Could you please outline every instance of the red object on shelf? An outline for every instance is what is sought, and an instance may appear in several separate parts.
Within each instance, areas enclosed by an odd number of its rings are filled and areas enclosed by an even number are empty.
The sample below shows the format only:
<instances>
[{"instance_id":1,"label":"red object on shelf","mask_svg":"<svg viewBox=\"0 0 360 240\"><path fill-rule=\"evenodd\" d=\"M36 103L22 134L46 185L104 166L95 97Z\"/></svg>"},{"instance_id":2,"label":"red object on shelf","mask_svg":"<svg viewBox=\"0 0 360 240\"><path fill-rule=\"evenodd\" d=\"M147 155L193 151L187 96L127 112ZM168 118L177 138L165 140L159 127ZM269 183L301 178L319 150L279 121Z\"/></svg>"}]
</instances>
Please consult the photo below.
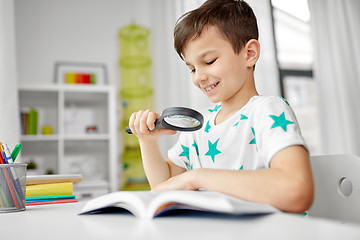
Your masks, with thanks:
<instances>
[{"instance_id":1,"label":"red object on shelf","mask_svg":"<svg viewBox=\"0 0 360 240\"><path fill-rule=\"evenodd\" d=\"M84 84L91 84L91 74L83 74L82 79Z\"/></svg>"},{"instance_id":2,"label":"red object on shelf","mask_svg":"<svg viewBox=\"0 0 360 240\"><path fill-rule=\"evenodd\" d=\"M91 79L93 74L89 73L66 73L65 78L65 82L69 84L90 84L92 83Z\"/></svg>"}]
</instances>

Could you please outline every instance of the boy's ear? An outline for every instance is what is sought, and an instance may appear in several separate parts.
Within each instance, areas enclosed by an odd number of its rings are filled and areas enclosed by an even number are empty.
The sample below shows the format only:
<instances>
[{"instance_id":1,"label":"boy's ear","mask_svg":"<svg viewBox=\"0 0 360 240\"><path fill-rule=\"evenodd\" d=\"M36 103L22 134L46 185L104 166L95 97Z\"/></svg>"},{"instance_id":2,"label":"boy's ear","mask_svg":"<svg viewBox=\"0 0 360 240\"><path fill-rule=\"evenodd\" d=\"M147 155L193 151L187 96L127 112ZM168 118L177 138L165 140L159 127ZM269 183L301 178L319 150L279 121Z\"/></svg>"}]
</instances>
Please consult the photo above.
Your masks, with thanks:
<instances>
[{"instance_id":1,"label":"boy's ear","mask_svg":"<svg viewBox=\"0 0 360 240\"><path fill-rule=\"evenodd\" d=\"M260 55L260 45L258 41L254 39L252 39L248 41L245 46L246 54L246 62L247 67L253 67L256 63Z\"/></svg>"}]
</instances>

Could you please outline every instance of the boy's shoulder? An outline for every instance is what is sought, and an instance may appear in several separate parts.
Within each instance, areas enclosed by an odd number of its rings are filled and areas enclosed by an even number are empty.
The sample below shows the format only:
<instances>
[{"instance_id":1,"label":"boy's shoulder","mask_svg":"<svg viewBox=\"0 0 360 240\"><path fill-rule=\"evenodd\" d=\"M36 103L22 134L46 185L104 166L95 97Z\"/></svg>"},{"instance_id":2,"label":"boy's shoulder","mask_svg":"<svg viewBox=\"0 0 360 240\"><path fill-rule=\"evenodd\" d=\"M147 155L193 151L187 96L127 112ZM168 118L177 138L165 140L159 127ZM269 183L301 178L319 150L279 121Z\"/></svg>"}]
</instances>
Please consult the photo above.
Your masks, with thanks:
<instances>
[{"instance_id":1,"label":"boy's shoulder","mask_svg":"<svg viewBox=\"0 0 360 240\"><path fill-rule=\"evenodd\" d=\"M269 96L257 95L259 96L255 96L251 99L250 100L246 106L252 106L250 107L256 106L260 106L258 107L272 105L277 105L290 106L286 99L285 99L281 96Z\"/></svg>"},{"instance_id":2,"label":"boy's shoulder","mask_svg":"<svg viewBox=\"0 0 360 240\"><path fill-rule=\"evenodd\" d=\"M247 104L246 104L242 110L252 115L257 115L255 116L266 114L274 114L280 111L284 111L289 112L287 111L292 111L292 109L290 105L283 97L279 96L266 96L261 95L253 97Z\"/></svg>"},{"instance_id":3,"label":"boy's shoulder","mask_svg":"<svg viewBox=\"0 0 360 240\"><path fill-rule=\"evenodd\" d=\"M252 102L248 105L247 109L244 109L244 114L255 122L261 122L265 119L281 119L285 118L293 122L297 122L294 111L287 100L280 96L256 96Z\"/></svg>"}]
</instances>

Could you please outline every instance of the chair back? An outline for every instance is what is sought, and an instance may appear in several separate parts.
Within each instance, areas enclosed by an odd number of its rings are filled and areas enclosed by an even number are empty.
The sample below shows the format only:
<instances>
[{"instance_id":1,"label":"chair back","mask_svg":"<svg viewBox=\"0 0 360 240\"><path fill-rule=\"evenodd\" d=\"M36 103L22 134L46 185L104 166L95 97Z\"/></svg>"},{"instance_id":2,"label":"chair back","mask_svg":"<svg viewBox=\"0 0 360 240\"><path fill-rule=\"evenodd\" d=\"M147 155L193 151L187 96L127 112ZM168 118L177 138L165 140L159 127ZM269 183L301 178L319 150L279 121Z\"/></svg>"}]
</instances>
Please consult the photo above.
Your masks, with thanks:
<instances>
[{"instance_id":1,"label":"chair back","mask_svg":"<svg viewBox=\"0 0 360 240\"><path fill-rule=\"evenodd\" d=\"M314 178L315 190L315 198L313 204L308 212L309 216L315 216L329 218L343 221L356 222L360 223L360 158L353 155L325 155L321 156L311 156L310 159Z\"/></svg>"}]
</instances>

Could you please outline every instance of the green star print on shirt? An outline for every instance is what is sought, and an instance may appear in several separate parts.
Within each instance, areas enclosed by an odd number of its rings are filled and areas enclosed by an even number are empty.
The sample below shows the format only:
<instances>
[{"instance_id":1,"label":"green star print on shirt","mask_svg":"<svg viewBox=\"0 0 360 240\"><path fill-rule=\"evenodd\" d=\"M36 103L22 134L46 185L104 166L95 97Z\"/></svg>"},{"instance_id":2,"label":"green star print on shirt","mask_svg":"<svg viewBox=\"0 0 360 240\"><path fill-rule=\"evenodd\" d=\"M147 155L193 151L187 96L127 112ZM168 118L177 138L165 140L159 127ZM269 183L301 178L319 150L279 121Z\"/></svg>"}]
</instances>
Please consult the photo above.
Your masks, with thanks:
<instances>
[{"instance_id":1,"label":"green star print on shirt","mask_svg":"<svg viewBox=\"0 0 360 240\"><path fill-rule=\"evenodd\" d=\"M181 146L183 150L183 152L179 155L180 157L183 156L187 157L188 160L190 160L189 157L189 148L185 146L181 145Z\"/></svg>"},{"instance_id":2,"label":"green star print on shirt","mask_svg":"<svg viewBox=\"0 0 360 240\"><path fill-rule=\"evenodd\" d=\"M194 141L194 143L192 145L195 149L198 157L199 155L199 151L197 143Z\"/></svg>"},{"instance_id":3,"label":"green star print on shirt","mask_svg":"<svg viewBox=\"0 0 360 240\"><path fill-rule=\"evenodd\" d=\"M207 109L211 112L215 112L219 110L221 106L222 105L217 105L213 108L215 109Z\"/></svg>"},{"instance_id":4,"label":"green star print on shirt","mask_svg":"<svg viewBox=\"0 0 360 240\"><path fill-rule=\"evenodd\" d=\"M241 116L240 120L244 120L249 118L248 117L242 114L241 115ZM237 122L232 126L235 127L239 125L239 121Z\"/></svg>"},{"instance_id":5,"label":"green star print on shirt","mask_svg":"<svg viewBox=\"0 0 360 240\"><path fill-rule=\"evenodd\" d=\"M276 127L281 127L286 133L287 131L287 125L292 124L294 124L294 122L290 121L285 118L285 114L283 111L279 116L273 115L269 115L274 121L274 122L271 128L272 129Z\"/></svg>"},{"instance_id":6,"label":"green star print on shirt","mask_svg":"<svg viewBox=\"0 0 360 240\"><path fill-rule=\"evenodd\" d=\"M208 145L209 149L207 153L204 155L211 156L212 159L215 164L215 156L220 153L222 152L218 150L217 147L217 146L219 139L214 143L210 143L212 142L208 141Z\"/></svg>"},{"instance_id":7,"label":"green star print on shirt","mask_svg":"<svg viewBox=\"0 0 360 240\"><path fill-rule=\"evenodd\" d=\"M248 143L251 144L256 144L255 131L253 127L251 127L251 131L252 131L254 138Z\"/></svg>"},{"instance_id":8,"label":"green star print on shirt","mask_svg":"<svg viewBox=\"0 0 360 240\"><path fill-rule=\"evenodd\" d=\"M208 120L205 128L204 131L208 133L209 133L209 129L211 128L209 121Z\"/></svg>"}]
</instances>

